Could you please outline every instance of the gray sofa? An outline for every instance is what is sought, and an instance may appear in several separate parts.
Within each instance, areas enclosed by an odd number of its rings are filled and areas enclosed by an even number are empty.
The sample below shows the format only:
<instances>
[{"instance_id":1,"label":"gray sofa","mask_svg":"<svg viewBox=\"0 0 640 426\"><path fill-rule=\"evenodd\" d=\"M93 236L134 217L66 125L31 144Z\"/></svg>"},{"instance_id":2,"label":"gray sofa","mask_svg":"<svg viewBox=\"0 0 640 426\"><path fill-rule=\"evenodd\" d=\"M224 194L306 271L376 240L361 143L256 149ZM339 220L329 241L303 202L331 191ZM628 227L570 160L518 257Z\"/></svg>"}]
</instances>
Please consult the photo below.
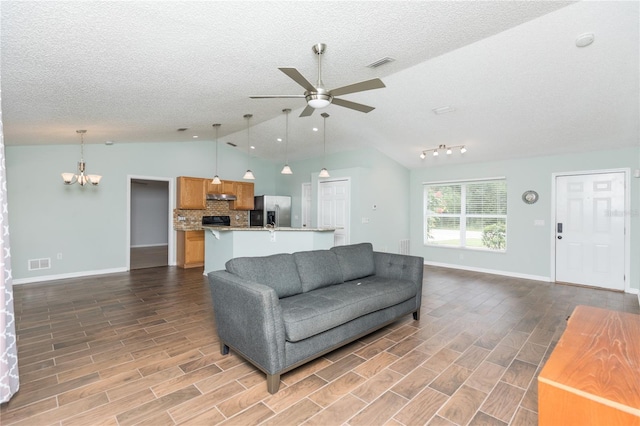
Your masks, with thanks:
<instances>
[{"instance_id":1,"label":"gray sofa","mask_svg":"<svg viewBox=\"0 0 640 426\"><path fill-rule=\"evenodd\" d=\"M278 392L281 374L389 324L410 313L418 321L421 302L423 270L423 257L376 252L368 242L346 246L333 247L329 250L318 250L268 256L234 258L226 263L226 270L209 272L208 276L222 353L227 354L230 348L267 374L267 389L272 394Z\"/></svg>"}]
</instances>

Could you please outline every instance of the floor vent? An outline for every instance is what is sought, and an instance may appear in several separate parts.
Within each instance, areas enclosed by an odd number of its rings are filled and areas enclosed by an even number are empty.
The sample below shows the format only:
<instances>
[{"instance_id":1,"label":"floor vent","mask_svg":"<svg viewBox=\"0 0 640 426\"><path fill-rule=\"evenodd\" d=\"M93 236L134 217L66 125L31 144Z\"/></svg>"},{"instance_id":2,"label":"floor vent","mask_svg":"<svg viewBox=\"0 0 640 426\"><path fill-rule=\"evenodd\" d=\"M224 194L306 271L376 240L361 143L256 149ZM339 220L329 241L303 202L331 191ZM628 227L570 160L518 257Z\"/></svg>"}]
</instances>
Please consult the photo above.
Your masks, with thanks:
<instances>
[{"instance_id":1,"label":"floor vent","mask_svg":"<svg viewBox=\"0 0 640 426\"><path fill-rule=\"evenodd\" d=\"M28 270L30 271L34 270L49 269L51 268L51 259L49 258L44 258L40 259L32 259L28 260Z\"/></svg>"},{"instance_id":2,"label":"floor vent","mask_svg":"<svg viewBox=\"0 0 640 426\"><path fill-rule=\"evenodd\" d=\"M402 254L408 255L410 251L410 240L408 239L403 239L399 241L399 253Z\"/></svg>"}]
</instances>

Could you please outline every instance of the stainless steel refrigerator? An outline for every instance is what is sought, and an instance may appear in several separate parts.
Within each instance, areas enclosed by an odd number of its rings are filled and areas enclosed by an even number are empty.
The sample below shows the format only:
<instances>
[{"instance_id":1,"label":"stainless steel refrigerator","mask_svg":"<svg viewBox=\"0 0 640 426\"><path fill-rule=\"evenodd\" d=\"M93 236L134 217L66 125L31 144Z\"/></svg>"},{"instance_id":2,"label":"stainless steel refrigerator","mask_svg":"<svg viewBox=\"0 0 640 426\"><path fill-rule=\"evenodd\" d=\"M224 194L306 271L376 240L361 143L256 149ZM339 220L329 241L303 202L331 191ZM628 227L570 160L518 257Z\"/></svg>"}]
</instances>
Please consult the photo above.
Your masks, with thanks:
<instances>
[{"instance_id":1,"label":"stainless steel refrigerator","mask_svg":"<svg viewBox=\"0 0 640 426\"><path fill-rule=\"evenodd\" d=\"M261 226L263 227L268 225L278 227L291 227L291 196L273 196L261 195L254 197L254 210L250 211L250 226Z\"/></svg>"}]
</instances>

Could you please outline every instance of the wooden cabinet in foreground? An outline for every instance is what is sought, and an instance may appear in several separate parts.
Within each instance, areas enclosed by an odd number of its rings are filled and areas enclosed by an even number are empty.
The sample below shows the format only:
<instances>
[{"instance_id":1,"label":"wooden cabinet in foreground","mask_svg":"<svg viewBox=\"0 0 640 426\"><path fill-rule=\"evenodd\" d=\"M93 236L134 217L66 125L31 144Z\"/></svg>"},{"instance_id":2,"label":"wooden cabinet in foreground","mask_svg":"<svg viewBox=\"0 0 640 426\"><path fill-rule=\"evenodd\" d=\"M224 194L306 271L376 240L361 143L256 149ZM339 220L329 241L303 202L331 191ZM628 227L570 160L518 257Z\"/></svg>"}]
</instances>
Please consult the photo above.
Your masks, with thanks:
<instances>
[{"instance_id":1,"label":"wooden cabinet in foreground","mask_svg":"<svg viewBox=\"0 0 640 426\"><path fill-rule=\"evenodd\" d=\"M182 268L191 268L204 266L204 230L198 230L196 231L177 231L177 265Z\"/></svg>"},{"instance_id":2,"label":"wooden cabinet in foreground","mask_svg":"<svg viewBox=\"0 0 640 426\"><path fill-rule=\"evenodd\" d=\"M567 327L538 377L538 420L540 426L634 425L640 426L640 315L586 306L577 306L569 318Z\"/></svg>"},{"instance_id":3,"label":"wooden cabinet in foreground","mask_svg":"<svg viewBox=\"0 0 640 426\"><path fill-rule=\"evenodd\" d=\"M181 176L177 178L177 209L206 209L206 199L207 179Z\"/></svg>"},{"instance_id":4,"label":"wooden cabinet in foreground","mask_svg":"<svg viewBox=\"0 0 640 426\"><path fill-rule=\"evenodd\" d=\"M252 210L254 207L254 182L244 182L236 181L235 184L235 194L237 198L235 201L231 201L229 206L231 210Z\"/></svg>"}]
</instances>

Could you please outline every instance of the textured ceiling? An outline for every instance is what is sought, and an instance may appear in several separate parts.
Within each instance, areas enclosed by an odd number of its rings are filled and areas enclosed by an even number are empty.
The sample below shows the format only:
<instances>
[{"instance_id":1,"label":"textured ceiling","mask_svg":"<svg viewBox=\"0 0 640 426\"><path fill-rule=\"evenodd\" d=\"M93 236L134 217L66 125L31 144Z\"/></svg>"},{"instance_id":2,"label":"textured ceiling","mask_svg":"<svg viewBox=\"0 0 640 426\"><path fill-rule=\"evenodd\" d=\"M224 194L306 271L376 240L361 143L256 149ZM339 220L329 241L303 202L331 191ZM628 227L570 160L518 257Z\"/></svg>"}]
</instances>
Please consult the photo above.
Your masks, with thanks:
<instances>
[{"instance_id":1,"label":"textured ceiling","mask_svg":"<svg viewBox=\"0 0 640 426\"><path fill-rule=\"evenodd\" d=\"M377 107L369 115L332 105L327 108L327 153L373 146L409 168L461 162L639 145L639 11L638 2L501 2L414 1L408 2L234 2L26 2L0 1L0 5L2 114L6 145L78 143L75 129L87 129L86 143L191 141L195 134L204 144L214 139L211 123L221 123L221 140L237 143L239 149L246 149L245 113L253 113L252 144L256 145L255 156L281 161L284 156L284 144L275 141L284 134L283 108L290 108L289 160L322 155L322 132L311 132L312 127L323 127L318 111L312 117L297 118L304 106L303 99L248 99L251 94L302 94L303 89L276 68L295 67L313 83L317 79L316 58L310 47L319 41L329 45L323 61L323 81L329 89L376 77L382 78L387 88L342 97ZM440 145L466 145L469 150L463 157L418 159L420 151ZM596 42L585 48L575 47L576 36L593 31ZM397 61L372 70L366 65L388 55ZM432 108L454 106L453 114L434 115Z\"/></svg>"}]
</instances>

